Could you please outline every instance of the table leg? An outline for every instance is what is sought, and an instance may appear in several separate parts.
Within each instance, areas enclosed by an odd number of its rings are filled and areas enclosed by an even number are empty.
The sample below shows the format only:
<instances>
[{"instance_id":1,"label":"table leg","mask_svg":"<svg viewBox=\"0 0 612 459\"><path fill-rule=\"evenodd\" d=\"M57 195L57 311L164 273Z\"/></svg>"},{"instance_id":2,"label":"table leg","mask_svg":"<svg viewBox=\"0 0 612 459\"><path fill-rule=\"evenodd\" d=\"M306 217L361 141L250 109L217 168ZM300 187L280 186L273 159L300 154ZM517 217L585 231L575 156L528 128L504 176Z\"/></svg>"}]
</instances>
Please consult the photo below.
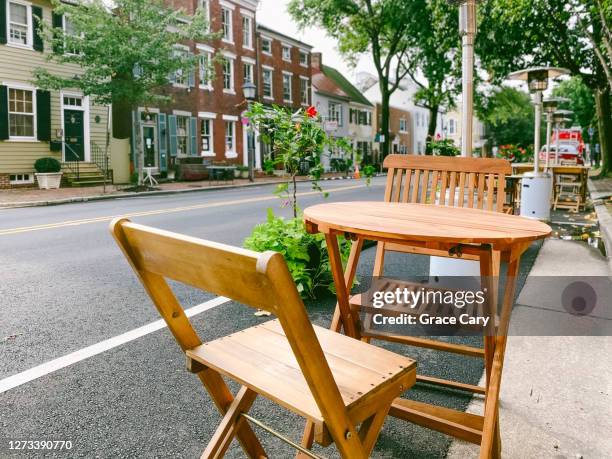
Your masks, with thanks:
<instances>
[{"instance_id":1,"label":"table leg","mask_svg":"<svg viewBox=\"0 0 612 459\"><path fill-rule=\"evenodd\" d=\"M358 318L351 311L349 301L349 292L350 284L347 288L337 237L335 233L326 233L325 236L330 262L330 267L336 289L336 293L338 301L337 308L346 335L360 340L360 335L358 325ZM352 264L356 265L356 261Z\"/></svg>"},{"instance_id":2,"label":"table leg","mask_svg":"<svg viewBox=\"0 0 612 459\"><path fill-rule=\"evenodd\" d=\"M358 264L364 241L363 239L358 239L352 242L350 255L349 256L344 274L345 283L349 294L350 294L351 287L354 281ZM339 303L336 303L335 309L330 328L333 331L340 332L341 330L342 323L340 319L341 315L340 312Z\"/></svg>"}]
</instances>

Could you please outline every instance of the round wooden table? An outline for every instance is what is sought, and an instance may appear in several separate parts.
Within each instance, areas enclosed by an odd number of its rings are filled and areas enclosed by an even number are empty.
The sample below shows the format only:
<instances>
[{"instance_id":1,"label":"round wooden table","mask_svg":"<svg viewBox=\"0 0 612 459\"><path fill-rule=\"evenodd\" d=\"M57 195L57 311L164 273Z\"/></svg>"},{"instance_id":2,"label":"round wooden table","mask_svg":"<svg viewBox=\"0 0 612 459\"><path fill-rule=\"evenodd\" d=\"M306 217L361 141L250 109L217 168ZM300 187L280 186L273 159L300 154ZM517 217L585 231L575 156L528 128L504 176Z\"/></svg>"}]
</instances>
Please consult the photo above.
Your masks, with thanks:
<instances>
[{"instance_id":1,"label":"round wooden table","mask_svg":"<svg viewBox=\"0 0 612 459\"><path fill-rule=\"evenodd\" d=\"M481 443L481 457L489 457L489 452L500 451L498 412L498 399L508 328L513 305L521 255L525 252L532 242L549 236L552 230L549 226L539 221L502 213L470 208L423 204L380 202L337 202L311 206L304 211L304 219L308 232L325 234L338 301L331 328L339 332L342 325L346 334L357 339L370 339L361 335L359 313L350 307L349 291L354 279L363 241L370 240L413 247L448 251L449 256L465 254L476 255L480 261L481 277L492 297L496 298L497 286L494 276L492 257L493 251L499 252L501 260L508 262L504 293L498 320L491 336L484 336L485 345L484 354L486 375L485 408L484 417L419 403L417 410L414 404L404 399L396 399L389 413L393 416L423 425L472 442ZM339 234L354 241L346 269L343 270L337 238ZM497 312L497 300L488 299L489 311ZM402 342L396 335L391 341Z\"/></svg>"}]
</instances>

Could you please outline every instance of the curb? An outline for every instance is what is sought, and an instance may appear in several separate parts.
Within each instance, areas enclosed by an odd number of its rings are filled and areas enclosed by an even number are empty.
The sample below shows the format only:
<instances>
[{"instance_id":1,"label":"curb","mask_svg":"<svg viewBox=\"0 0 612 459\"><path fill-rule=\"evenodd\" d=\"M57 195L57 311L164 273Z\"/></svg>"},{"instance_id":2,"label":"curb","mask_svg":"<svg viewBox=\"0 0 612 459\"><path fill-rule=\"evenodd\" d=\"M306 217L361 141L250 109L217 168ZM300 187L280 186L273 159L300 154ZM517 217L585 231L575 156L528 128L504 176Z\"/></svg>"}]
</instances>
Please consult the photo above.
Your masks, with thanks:
<instances>
[{"instance_id":1,"label":"curb","mask_svg":"<svg viewBox=\"0 0 612 459\"><path fill-rule=\"evenodd\" d=\"M164 195L181 194L222 190L253 187L258 187L283 183L282 181L273 181L271 182L265 182L229 185L222 185L199 188L185 188L173 190L166 190L142 192L128 192L117 194L87 196L83 196L43 201L37 201L17 202L2 204L0 202L0 210L29 207L36 207L49 206L96 201L100 201L116 199L124 199L134 197L162 196ZM354 180L354 177L329 177L320 179L319 181L348 180ZM298 182L308 182L311 180L305 179L299 179ZM379 176L378 173L375 177Z\"/></svg>"}]
</instances>

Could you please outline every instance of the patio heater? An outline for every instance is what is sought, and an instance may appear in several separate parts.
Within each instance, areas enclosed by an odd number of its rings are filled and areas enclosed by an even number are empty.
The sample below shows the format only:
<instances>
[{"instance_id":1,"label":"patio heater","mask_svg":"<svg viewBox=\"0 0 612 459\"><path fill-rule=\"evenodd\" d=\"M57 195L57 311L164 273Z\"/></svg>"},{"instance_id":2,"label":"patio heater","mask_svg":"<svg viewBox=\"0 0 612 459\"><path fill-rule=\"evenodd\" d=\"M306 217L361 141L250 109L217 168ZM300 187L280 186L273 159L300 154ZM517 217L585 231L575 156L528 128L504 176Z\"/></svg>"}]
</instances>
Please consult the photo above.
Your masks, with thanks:
<instances>
[{"instance_id":1,"label":"patio heater","mask_svg":"<svg viewBox=\"0 0 612 459\"><path fill-rule=\"evenodd\" d=\"M546 151L545 170L547 173L549 169L550 157L550 152L551 134L552 126L554 118L554 114L557 108L560 103L569 102L569 99L560 97L550 97L543 100L543 108L546 115L547 126L546 137ZM558 151L559 143L557 134L557 140L556 151L557 149L556 157L558 160Z\"/></svg>"},{"instance_id":2,"label":"patio heater","mask_svg":"<svg viewBox=\"0 0 612 459\"><path fill-rule=\"evenodd\" d=\"M513 80L526 81L530 92L533 94L533 101L535 108L534 153L534 170L524 174L522 181L521 202L521 216L546 221L550 220L550 205L552 190L552 175L547 171L541 172L539 165L539 155L541 144L540 134L542 110L542 93L547 89L549 84L548 80L569 73L566 69L551 67L535 67L511 73L507 78Z\"/></svg>"},{"instance_id":3,"label":"patio heater","mask_svg":"<svg viewBox=\"0 0 612 459\"><path fill-rule=\"evenodd\" d=\"M254 134L250 128L247 132L247 153L248 171L249 181L254 183ZM252 102L256 100L256 92L257 88L252 82L248 81L243 84L243 95L248 105L248 109L250 110Z\"/></svg>"},{"instance_id":4,"label":"patio heater","mask_svg":"<svg viewBox=\"0 0 612 459\"><path fill-rule=\"evenodd\" d=\"M476 5L481 0L448 0L448 3L459 6L459 31L462 38L462 121L461 154L464 157L471 157L473 144L472 140L473 136L473 104L474 84L473 80L474 66L474 43L477 31Z\"/></svg>"},{"instance_id":5,"label":"patio heater","mask_svg":"<svg viewBox=\"0 0 612 459\"><path fill-rule=\"evenodd\" d=\"M573 111L569 110L565 110L561 109L554 112L553 115L553 122L554 120L557 135L556 136L556 147L555 164L559 164L560 133L561 125L568 120L567 116L573 114Z\"/></svg>"}]
</instances>

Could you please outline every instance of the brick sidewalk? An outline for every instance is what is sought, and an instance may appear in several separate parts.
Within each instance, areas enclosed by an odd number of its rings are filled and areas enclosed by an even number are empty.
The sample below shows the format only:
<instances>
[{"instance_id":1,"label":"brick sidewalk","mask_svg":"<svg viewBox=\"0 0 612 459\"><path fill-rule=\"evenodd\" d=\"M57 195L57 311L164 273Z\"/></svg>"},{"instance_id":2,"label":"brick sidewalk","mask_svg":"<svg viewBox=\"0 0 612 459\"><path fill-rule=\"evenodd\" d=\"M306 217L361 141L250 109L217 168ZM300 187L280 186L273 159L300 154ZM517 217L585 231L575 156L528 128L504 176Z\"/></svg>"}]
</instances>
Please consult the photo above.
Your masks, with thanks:
<instances>
[{"instance_id":1,"label":"brick sidewalk","mask_svg":"<svg viewBox=\"0 0 612 459\"><path fill-rule=\"evenodd\" d=\"M75 188L62 188L54 190L40 190L36 188L28 188L0 190L0 207L5 206L16 206L21 203L44 202L49 202L76 199L84 199L102 196L129 196L134 193L125 191L126 187L130 189L131 185L107 185L105 194L102 186ZM172 182L160 184L154 188L157 191L168 191L191 190L243 186L249 185L248 179L236 179L232 182L209 182L209 180L188 182ZM278 177L263 177L255 179L255 183L262 184L286 182L286 178ZM334 178L331 175L323 178ZM300 181L306 180L301 176ZM141 196L147 193L140 193Z\"/></svg>"}]
</instances>

